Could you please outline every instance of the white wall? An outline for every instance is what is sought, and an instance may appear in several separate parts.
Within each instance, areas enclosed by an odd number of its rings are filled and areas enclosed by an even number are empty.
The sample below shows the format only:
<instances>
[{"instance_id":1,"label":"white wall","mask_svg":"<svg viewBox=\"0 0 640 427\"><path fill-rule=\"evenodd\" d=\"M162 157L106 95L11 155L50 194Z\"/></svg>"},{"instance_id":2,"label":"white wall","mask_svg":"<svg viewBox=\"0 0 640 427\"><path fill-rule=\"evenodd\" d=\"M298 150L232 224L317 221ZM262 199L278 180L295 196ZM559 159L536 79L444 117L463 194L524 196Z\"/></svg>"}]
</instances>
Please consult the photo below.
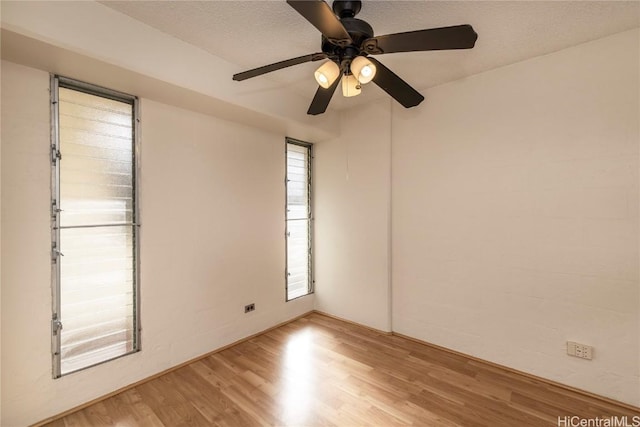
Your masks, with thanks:
<instances>
[{"instance_id":1,"label":"white wall","mask_svg":"<svg viewBox=\"0 0 640 427\"><path fill-rule=\"evenodd\" d=\"M48 390L41 389L38 379L46 373L51 378L50 322L51 316L50 264L49 181L49 148L48 75L44 73L2 62L1 82L2 126L1 130L2 148L1 182L2 206L1 222L2 234L1 248L3 268L1 272L2 295L1 318L2 364L4 373L1 378L3 417L0 424L11 426L23 425L39 420L31 414L38 411L38 406L28 407L28 399L42 391L42 397L33 401L41 403L58 398Z\"/></svg>"},{"instance_id":2,"label":"white wall","mask_svg":"<svg viewBox=\"0 0 640 427\"><path fill-rule=\"evenodd\" d=\"M431 89L422 107L409 111L394 106L392 140L393 330L410 336L635 405L640 406L640 352L639 217L639 31L633 30ZM565 345L568 339L596 346L593 361L567 357Z\"/></svg>"},{"instance_id":3,"label":"white wall","mask_svg":"<svg viewBox=\"0 0 640 427\"><path fill-rule=\"evenodd\" d=\"M315 252L316 308L321 311L385 331L390 331L390 278L389 273L390 227L390 115L389 100L385 100L345 112L341 116L341 137L319 143L315 148Z\"/></svg>"},{"instance_id":4,"label":"white wall","mask_svg":"<svg viewBox=\"0 0 640 427\"><path fill-rule=\"evenodd\" d=\"M1 158L2 222L2 422L3 427L25 425L41 420L313 309L313 295L284 303L284 135L273 134L142 99L141 248L142 352L55 380L51 379L50 322L51 310L50 233L49 212L50 194L48 73L3 61L2 66L2 154ZM242 306L255 301L257 311L245 316Z\"/></svg>"}]
</instances>

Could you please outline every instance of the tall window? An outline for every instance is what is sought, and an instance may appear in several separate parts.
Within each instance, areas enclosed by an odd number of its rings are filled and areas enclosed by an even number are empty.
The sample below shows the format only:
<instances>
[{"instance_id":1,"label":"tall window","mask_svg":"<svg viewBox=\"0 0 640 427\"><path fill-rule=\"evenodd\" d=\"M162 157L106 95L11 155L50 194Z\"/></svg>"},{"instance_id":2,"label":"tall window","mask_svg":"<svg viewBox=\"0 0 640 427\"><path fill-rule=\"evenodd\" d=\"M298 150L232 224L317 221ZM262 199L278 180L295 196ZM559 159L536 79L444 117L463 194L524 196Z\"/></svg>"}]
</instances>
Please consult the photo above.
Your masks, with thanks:
<instances>
[{"instance_id":1,"label":"tall window","mask_svg":"<svg viewBox=\"0 0 640 427\"><path fill-rule=\"evenodd\" d=\"M139 350L138 234L139 228L136 179L137 157L137 101L135 97L53 75L51 80L52 130L52 242L53 297L52 338L54 378Z\"/></svg>"},{"instance_id":2,"label":"tall window","mask_svg":"<svg viewBox=\"0 0 640 427\"><path fill-rule=\"evenodd\" d=\"M286 216L287 278L286 282L287 294L287 301L313 292L312 265L312 220L311 197L311 170L312 148L310 144L287 138L286 163L286 193L287 197Z\"/></svg>"}]
</instances>

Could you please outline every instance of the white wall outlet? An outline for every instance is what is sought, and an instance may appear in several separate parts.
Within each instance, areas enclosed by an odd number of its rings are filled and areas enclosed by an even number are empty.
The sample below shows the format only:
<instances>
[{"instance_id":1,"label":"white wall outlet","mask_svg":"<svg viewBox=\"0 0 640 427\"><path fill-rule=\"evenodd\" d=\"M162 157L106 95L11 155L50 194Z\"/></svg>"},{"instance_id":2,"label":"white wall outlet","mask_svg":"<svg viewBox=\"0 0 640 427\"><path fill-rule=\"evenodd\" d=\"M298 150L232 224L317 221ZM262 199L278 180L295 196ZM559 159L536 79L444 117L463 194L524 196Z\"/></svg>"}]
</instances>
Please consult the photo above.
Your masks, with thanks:
<instances>
[{"instance_id":1,"label":"white wall outlet","mask_svg":"<svg viewBox=\"0 0 640 427\"><path fill-rule=\"evenodd\" d=\"M593 347L587 345L569 341L567 343L567 354L573 356L584 359L591 360L593 359Z\"/></svg>"}]
</instances>

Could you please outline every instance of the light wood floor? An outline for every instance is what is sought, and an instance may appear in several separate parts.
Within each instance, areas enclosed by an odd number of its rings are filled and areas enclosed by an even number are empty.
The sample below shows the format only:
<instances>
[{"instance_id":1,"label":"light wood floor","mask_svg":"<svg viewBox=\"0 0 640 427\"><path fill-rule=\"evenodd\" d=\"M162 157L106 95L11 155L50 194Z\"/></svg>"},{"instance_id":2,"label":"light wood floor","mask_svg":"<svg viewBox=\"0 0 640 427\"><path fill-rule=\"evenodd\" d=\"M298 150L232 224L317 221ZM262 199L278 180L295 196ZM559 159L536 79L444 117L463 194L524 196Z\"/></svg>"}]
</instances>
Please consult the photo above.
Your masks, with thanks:
<instances>
[{"instance_id":1,"label":"light wood floor","mask_svg":"<svg viewBox=\"0 0 640 427\"><path fill-rule=\"evenodd\" d=\"M255 425L300 426L383 426L406 425L431 426L558 426L557 416L578 416L586 418L627 415L630 420L639 413L456 355L395 336L386 335L315 313L150 381L49 424L53 426L185 426L194 425L251 426Z\"/></svg>"}]
</instances>

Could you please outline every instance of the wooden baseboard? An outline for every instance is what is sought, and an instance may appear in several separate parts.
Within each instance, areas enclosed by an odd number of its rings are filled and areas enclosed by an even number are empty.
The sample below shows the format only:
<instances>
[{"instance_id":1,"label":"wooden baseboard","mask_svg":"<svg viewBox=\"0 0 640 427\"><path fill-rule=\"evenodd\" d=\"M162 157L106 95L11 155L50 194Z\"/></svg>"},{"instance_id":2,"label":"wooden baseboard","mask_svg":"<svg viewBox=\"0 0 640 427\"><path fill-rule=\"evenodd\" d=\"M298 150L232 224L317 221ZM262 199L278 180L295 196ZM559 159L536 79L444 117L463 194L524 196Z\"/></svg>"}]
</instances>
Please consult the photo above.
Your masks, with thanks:
<instances>
[{"instance_id":1,"label":"wooden baseboard","mask_svg":"<svg viewBox=\"0 0 640 427\"><path fill-rule=\"evenodd\" d=\"M58 414L36 423L31 427L39 427L62 418L66 416L86 408L92 405L124 392L169 373L229 348L247 341L285 325L307 316L313 312L313 310L288 320L246 337L224 346L189 360L133 383L109 393L89 401Z\"/></svg>"},{"instance_id":2,"label":"wooden baseboard","mask_svg":"<svg viewBox=\"0 0 640 427\"><path fill-rule=\"evenodd\" d=\"M317 310L313 310L312 313L318 314L323 316L343 322L367 329L373 332L384 335L392 335L394 332L380 330L366 325L337 316L330 314Z\"/></svg>"},{"instance_id":3,"label":"wooden baseboard","mask_svg":"<svg viewBox=\"0 0 640 427\"><path fill-rule=\"evenodd\" d=\"M409 336L396 332L392 332L391 334L435 349L468 359L480 364L499 369L540 382L591 398L596 399L608 404L634 411L640 411L640 407L635 406L583 390L525 372L503 365L466 354L461 352L437 345Z\"/></svg>"}]
</instances>

